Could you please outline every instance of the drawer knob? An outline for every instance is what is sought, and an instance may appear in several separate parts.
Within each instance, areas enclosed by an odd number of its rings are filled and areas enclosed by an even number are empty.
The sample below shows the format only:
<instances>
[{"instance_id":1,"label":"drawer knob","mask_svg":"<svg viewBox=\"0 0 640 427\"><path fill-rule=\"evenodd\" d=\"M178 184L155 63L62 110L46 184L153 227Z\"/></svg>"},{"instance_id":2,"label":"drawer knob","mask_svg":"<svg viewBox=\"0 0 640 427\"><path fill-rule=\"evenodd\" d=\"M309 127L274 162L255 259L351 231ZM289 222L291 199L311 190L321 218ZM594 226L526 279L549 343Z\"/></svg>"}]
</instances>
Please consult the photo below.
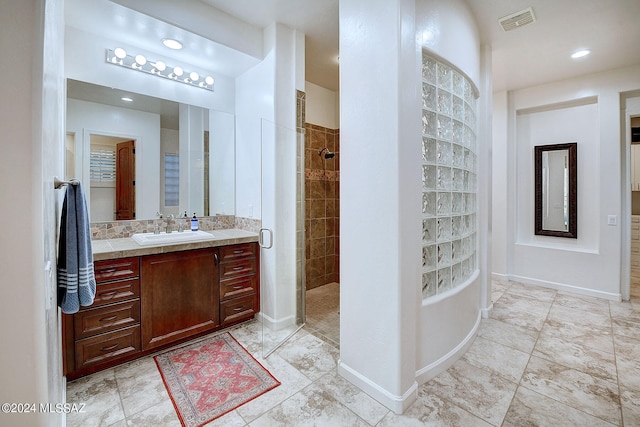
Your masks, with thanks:
<instances>
[{"instance_id":1,"label":"drawer knob","mask_svg":"<svg viewBox=\"0 0 640 427\"><path fill-rule=\"evenodd\" d=\"M244 306L240 306L242 307L237 307L233 309L235 310L233 311L238 312L244 309Z\"/></svg>"},{"instance_id":2,"label":"drawer knob","mask_svg":"<svg viewBox=\"0 0 640 427\"><path fill-rule=\"evenodd\" d=\"M235 254L240 254L244 252L244 250L242 249L237 249L232 252Z\"/></svg>"},{"instance_id":3,"label":"drawer knob","mask_svg":"<svg viewBox=\"0 0 640 427\"><path fill-rule=\"evenodd\" d=\"M245 267L241 266L237 266L232 269L236 271L243 269Z\"/></svg>"},{"instance_id":4,"label":"drawer knob","mask_svg":"<svg viewBox=\"0 0 640 427\"><path fill-rule=\"evenodd\" d=\"M105 352L110 351L116 349L119 345L119 343L117 343L112 346L108 347L104 347L99 350Z\"/></svg>"},{"instance_id":5,"label":"drawer knob","mask_svg":"<svg viewBox=\"0 0 640 427\"><path fill-rule=\"evenodd\" d=\"M118 315L112 315L114 316L105 317L98 320L101 322L106 322L110 321L115 320L118 318Z\"/></svg>"},{"instance_id":6,"label":"drawer knob","mask_svg":"<svg viewBox=\"0 0 640 427\"><path fill-rule=\"evenodd\" d=\"M107 268L98 270L99 275L100 274L103 274L115 272L119 269L117 267L113 267L111 268Z\"/></svg>"},{"instance_id":7,"label":"drawer knob","mask_svg":"<svg viewBox=\"0 0 640 427\"><path fill-rule=\"evenodd\" d=\"M244 287L241 285L237 285L232 288L234 289L241 289Z\"/></svg>"}]
</instances>

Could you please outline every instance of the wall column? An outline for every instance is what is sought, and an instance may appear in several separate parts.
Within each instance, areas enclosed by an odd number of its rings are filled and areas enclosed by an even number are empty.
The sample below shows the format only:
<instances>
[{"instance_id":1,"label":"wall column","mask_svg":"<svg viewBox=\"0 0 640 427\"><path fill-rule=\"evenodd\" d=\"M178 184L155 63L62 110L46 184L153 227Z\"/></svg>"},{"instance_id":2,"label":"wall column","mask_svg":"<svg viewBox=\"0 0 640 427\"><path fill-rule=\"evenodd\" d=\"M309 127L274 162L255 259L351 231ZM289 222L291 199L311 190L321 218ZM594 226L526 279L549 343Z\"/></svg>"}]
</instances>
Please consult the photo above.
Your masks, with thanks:
<instances>
[{"instance_id":1,"label":"wall column","mask_svg":"<svg viewBox=\"0 0 640 427\"><path fill-rule=\"evenodd\" d=\"M340 374L395 412L400 413L414 401L417 394L416 371L416 318L420 300L420 240L421 232L420 211L420 95L418 52L415 41L415 0L388 0L380 3L367 0L340 0L340 17L341 141L341 199L340 238L341 304L341 347Z\"/></svg>"}]
</instances>

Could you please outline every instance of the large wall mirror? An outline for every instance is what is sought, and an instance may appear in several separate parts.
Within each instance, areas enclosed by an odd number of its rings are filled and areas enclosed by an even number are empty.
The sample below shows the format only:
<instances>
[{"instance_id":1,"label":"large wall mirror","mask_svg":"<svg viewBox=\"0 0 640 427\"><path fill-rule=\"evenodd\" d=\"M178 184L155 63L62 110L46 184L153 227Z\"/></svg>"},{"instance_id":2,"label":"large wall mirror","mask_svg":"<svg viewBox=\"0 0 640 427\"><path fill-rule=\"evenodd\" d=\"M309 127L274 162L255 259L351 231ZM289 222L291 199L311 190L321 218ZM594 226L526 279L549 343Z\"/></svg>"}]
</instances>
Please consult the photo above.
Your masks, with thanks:
<instances>
[{"instance_id":1,"label":"large wall mirror","mask_svg":"<svg viewBox=\"0 0 640 427\"><path fill-rule=\"evenodd\" d=\"M91 223L131 219L142 220L157 218L157 214L183 216L186 210L187 216L231 215L235 215L235 116L231 114L74 80L67 79L67 178L81 178L88 200ZM118 162L124 145L128 149L130 162ZM118 179L127 173L133 178L126 180L131 188L121 185ZM127 171L121 164L128 165Z\"/></svg>"},{"instance_id":2,"label":"large wall mirror","mask_svg":"<svg viewBox=\"0 0 640 427\"><path fill-rule=\"evenodd\" d=\"M535 168L535 234L558 237L577 238L577 143L565 143L561 144L534 146Z\"/></svg>"}]
</instances>

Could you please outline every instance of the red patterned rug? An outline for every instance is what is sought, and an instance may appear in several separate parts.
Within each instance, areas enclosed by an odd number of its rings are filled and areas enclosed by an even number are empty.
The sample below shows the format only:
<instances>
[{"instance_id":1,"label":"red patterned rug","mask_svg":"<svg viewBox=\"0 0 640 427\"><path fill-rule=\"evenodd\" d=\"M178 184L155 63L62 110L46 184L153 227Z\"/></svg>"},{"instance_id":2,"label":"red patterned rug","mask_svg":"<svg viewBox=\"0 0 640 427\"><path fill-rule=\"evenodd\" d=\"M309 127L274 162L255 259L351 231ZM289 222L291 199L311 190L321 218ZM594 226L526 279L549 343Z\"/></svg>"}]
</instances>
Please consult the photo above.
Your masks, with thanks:
<instances>
[{"instance_id":1,"label":"red patterned rug","mask_svg":"<svg viewBox=\"0 0 640 427\"><path fill-rule=\"evenodd\" d=\"M281 384L228 333L223 334L163 353L154 357L172 401L183 426L190 427L201 426L278 386Z\"/></svg>"}]
</instances>

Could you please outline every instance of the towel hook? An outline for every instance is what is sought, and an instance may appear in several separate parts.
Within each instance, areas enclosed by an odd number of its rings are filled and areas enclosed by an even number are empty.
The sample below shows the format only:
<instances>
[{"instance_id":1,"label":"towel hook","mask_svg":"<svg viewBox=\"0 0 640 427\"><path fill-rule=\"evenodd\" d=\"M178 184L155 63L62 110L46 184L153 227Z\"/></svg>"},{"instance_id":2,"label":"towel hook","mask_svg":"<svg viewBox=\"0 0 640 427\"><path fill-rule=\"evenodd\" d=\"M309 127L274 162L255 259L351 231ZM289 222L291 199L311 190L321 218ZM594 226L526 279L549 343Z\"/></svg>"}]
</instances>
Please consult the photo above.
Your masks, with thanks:
<instances>
[{"instance_id":1,"label":"towel hook","mask_svg":"<svg viewBox=\"0 0 640 427\"><path fill-rule=\"evenodd\" d=\"M57 176L54 176L54 187L55 189L59 189L64 186L67 185L73 185L75 186L79 184L79 181L77 180L64 181L60 180Z\"/></svg>"}]
</instances>

